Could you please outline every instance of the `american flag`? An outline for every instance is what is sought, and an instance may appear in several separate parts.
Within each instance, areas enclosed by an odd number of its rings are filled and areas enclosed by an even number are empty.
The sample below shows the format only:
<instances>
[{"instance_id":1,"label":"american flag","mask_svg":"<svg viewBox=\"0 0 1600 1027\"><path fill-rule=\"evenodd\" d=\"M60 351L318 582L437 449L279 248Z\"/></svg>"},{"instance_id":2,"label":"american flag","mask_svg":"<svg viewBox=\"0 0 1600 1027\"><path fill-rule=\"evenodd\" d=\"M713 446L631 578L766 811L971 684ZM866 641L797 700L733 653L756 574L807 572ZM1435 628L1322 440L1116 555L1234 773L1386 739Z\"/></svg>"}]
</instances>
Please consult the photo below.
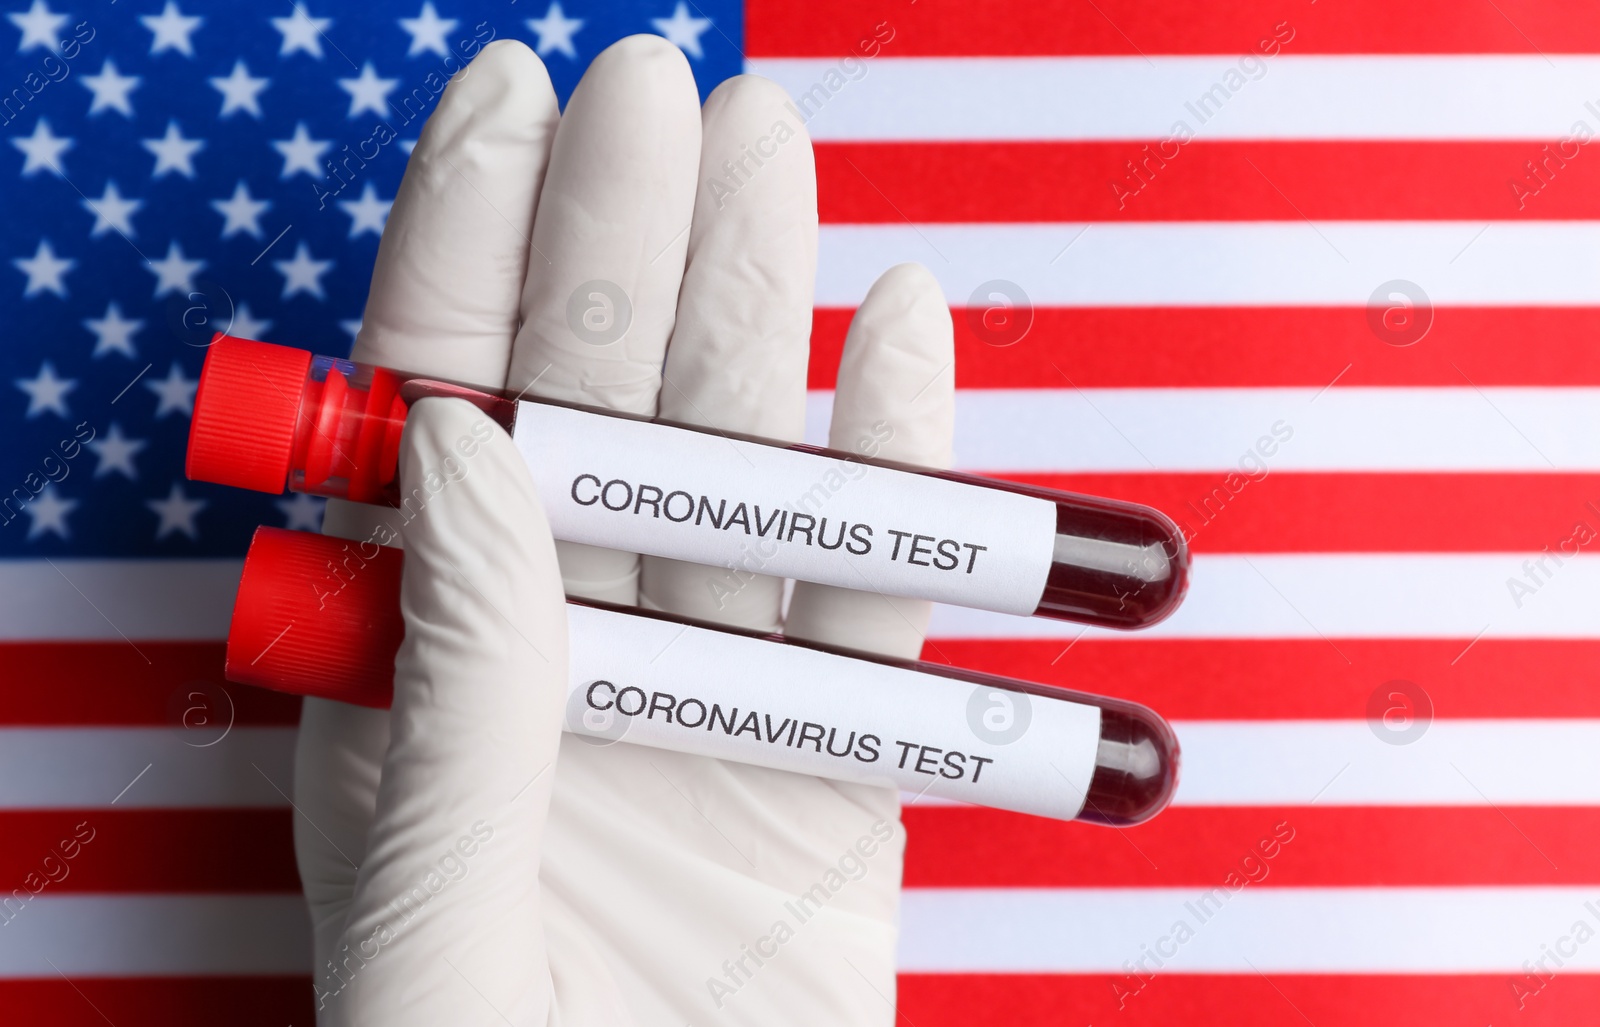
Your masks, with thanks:
<instances>
[{"instance_id":1,"label":"american flag","mask_svg":"<svg viewBox=\"0 0 1600 1027\"><path fill-rule=\"evenodd\" d=\"M884 267L916 259L942 280L958 332L958 467L1156 505L1185 525L1195 550L1192 596L1172 621L1136 636L940 608L925 658L1141 700L1174 720L1185 750L1184 778L1173 809L1126 833L923 801L908 808L899 1013L908 1024L1518 1024L1593 1023L1600 993L1600 562L1600 156L1600 7L1559 0L1397 4L1362 0L1221 0L1193 7L1122 0L939 0L431 2L403 11L347 2L201 6L196 0L11 1L0 34L0 123L8 140L0 391L0 697L0 1006L8 1023L309 1023L308 938L289 841L293 701L221 684L220 657L239 557L254 524L316 527L318 505L186 483L181 458L203 342L214 327L342 354L351 342L384 219L421 121L471 39L519 37L542 54L563 97L599 49L629 32L659 32L686 50L703 90L744 69L782 82L815 137L822 221L810 432L822 438L837 355L852 308Z\"/></svg>"}]
</instances>

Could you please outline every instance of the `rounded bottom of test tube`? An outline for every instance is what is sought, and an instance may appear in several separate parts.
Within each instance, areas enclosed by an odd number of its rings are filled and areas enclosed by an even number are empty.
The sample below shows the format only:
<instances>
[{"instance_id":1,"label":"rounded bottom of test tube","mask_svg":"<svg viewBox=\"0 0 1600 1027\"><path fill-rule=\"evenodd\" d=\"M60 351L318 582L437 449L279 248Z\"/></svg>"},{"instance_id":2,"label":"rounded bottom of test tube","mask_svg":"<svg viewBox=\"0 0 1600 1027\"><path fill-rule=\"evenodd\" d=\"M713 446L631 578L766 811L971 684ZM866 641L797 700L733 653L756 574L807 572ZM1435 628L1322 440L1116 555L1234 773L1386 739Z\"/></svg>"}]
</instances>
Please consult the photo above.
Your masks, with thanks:
<instances>
[{"instance_id":1,"label":"rounded bottom of test tube","mask_svg":"<svg viewBox=\"0 0 1600 1027\"><path fill-rule=\"evenodd\" d=\"M1101 706L1101 732L1095 768L1079 819L1123 828L1147 821L1169 804L1177 788L1180 754L1177 738L1167 723L1148 709L1134 704L1109 701Z\"/></svg>"}]
</instances>

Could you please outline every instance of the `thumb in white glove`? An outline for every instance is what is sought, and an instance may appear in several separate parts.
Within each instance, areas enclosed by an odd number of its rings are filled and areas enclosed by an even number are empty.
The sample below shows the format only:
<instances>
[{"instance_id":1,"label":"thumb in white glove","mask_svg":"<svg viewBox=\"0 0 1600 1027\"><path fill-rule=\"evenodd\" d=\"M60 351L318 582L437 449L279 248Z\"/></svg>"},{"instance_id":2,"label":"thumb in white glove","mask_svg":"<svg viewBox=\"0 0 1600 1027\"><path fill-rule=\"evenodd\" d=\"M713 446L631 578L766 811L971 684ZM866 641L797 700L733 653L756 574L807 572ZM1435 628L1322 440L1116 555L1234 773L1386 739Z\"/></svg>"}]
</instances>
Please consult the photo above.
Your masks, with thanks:
<instances>
[{"instance_id":1,"label":"thumb in white glove","mask_svg":"<svg viewBox=\"0 0 1600 1027\"><path fill-rule=\"evenodd\" d=\"M406 557L401 602L407 630L396 663L394 699L374 818L335 954L336 972L320 966L317 983L326 1022L458 1023L464 1008L501 1013L513 1023L543 1023L550 1000L537 871L566 694L567 644L564 597L549 529L523 462L507 436L464 400L421 401L408 419L401 450L401 480L426 500L398 512Z\"/></svg>"}]
</instances>

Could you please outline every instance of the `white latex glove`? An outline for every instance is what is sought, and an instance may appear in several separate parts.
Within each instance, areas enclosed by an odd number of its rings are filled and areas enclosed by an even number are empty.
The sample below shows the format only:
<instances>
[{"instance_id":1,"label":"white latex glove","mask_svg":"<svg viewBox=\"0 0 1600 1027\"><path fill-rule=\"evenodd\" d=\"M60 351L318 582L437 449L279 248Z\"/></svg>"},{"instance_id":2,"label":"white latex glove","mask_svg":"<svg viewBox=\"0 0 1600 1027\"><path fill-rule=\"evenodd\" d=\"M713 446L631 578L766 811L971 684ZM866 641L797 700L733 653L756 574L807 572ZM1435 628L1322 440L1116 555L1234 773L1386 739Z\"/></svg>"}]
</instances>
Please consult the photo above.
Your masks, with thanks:
<instances>
[{"instance_id":1,"label":"white latex glove","mask_svg":"<svg viewBox=\"0 0 1600 1027\"><path fill-rule=\"evenodd\" d=\"M781 627L782 581L565 544L554 545L526 471L508 439L498 433L403 532L406 641L398 656L392 712L306 700L295 763L296 851L314 926L322 1024L882 1024L894 1021L896 920L903 845L898 793L564 734L565 621L556 556L567 592L768 630ZM596 58L561 117L543 64L520 42L492 43L447 90L413 153L382 242L355 359L783 440L801 438L816 245L815 183L810 145L778 86L747 75L722 84L701 111L686 59L660 37L623 39ZM948 311L931 275L909 264L886 273L851 324L830 432L833 446L926 465L948 464L953 400L952 339ZM787 619L791 634L903 657L917 655L929 612L926 604L800 584ZM418 403L403 437L402 482L440 468L479 415L459 400ZM620 285L633 309L625 336L601 346L569 327L568 297L595 279ZM384 511L330 502L326 531L364 539ZM743 163L738 192L726 195L726 162Z\"/></svg>"}]
</instances>

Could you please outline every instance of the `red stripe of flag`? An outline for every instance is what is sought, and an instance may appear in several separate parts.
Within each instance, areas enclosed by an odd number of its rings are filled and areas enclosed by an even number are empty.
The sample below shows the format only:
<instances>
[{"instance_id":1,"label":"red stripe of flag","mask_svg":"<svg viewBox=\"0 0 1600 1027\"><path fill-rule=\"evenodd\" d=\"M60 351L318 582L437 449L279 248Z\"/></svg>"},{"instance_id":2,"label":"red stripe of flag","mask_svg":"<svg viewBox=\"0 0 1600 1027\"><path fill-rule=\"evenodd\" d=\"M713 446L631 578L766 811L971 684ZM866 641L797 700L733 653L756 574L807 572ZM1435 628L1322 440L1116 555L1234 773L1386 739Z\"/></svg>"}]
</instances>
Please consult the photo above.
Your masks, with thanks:
<instances>
[{"instance_id":1,"label":"red stripe of flag","mask_svg":"<svg viewBox=\"0 0 1600 1027\"><path fill-rule=\"evenodd\" d=\"M1034 308L1026 335L1009 347L986 343L981 309L952 309L958 388L1132 388L1325 387L1337 380L1338 386L1579 386L1600 384L1600 307L1453 307L1432 309L1429 333L1410 347L1397 347L1380 340L1366 307L1214 307ZM814 311L808 387L832 389L852 309L820 308Z\"/></svg>"},{"instance_id":2,"label":"red stripe of flag","mask_svg":"<svg viewBox=\"0 0 1600 1027\"><path fill-rule=\"evenodd\" d=\"M1514 1024L1518 1027L1564 1027L1592 1022L1600 1002L1600 975L1560 971L1520 1007L1513 981L1532 991L1539 983L1511 974L1399 975L1195 974L1157 973L1139 990L1138 980L1110 974L1060 975L1016 974L974 975L900 975L898 992L900 1021L920 1027L969 1027L976 1024L1003 1024L1007 1027L1060 1027L1064 1024L1114 1024L1120 1027L1170 1027L1175 1024L1225 1024L1229 1027L1281 1027L1310 1024L1316 1027L1416 1027L1420 1024L1482 1027L1486 1024ZM1316 924L1303 924L1303 931L1314 936Z\"/></svg>"},{"instance_id":3,"label":"red stripe of flag","mask_svg":"<svg viewBox=\"0 0 1600 1027\"><path fill-rule=\"evenodd\" d=\"M1235 871L1262 886L1305 887L1444 885L1563 885L1600 880L1600 853L1589 842L1600 833L1600 808L1379 807L1177 807L1127 832L985 809L912 806L903 811L909 838L905 869L906 887L1212 887ZM294 863L290 811L208 810L81 811L53 810L0 813L8 846L0 856L0 870L21 887L31 874L53 874L45 894L297 894L300 887ZM64 860L62 842L76 833L90 839Z\"/></svg>"},{"instance_id":4,"label":"red stripe of flag","mask_svg":"<svg viewBox=\"0 0 1600 1027\"><path fill-rule=\"evenodd\" d=\"M1233 873L1259 887L1320 887L1554 885L1600 882L1600 851L1591 843L1600 833L1600 808L1430 807L1172 808L1140 827L1117 830L978 808L909 806L902 812L908 836L904 883L907 888L1041 888L1192 887L1202 890L1221 885Z\"/></svg>"},{"instance_id":5,"label":"red stripe of flag","mask_svg":"<svg viewBox=\"0 0 1600 1027\"><path fill-rule=\"evenodd\" d=\"M820 219L824 223L972 223L1314 220L1455 220L1592 219L1600 216L1600 162L1578 146L1517 141L1195 141L1187 144L1152 140L1073 142L877 142L819 143L815 148Z\"/></svg>"},{"instance_id":6,"label":"red stripe of flag","mask_svg":"<svg viewBox=\"0 0 1600 1027\"><path fill-rule=\"evenodd\" d=\"M52 809L0 811L0 880L25 888L29 879L47 881L40 894L112 892L227 893L297 893L301 890L293 853L290 809L208 809L74 810Z\"/></svg>"},{"instance_id":7,"label":"red stripe of flag","mask_svg":"<svg viewBox=\"0 0 1600 1027\"><path fill-rule=\"evenodd\" d=\"M6 1022L18 1024L48 1024L55 1027L169 1027L186 1024L226 1024L230 1027L278 1027L315 1024L311 982L308 977L220 977L71 978L0 980L0 1008L4 1008Z\"/></svg>"},{"instance_id":8,"label":"red stripe of flag","mask_svg":"<svg viewBox=\"0 0 1600 1027\"><path fill-rule=\"evenodd\" d=\"M1370 698L1396 680L1417 684L1430 696L1434 717L1455 719L1600 718L1600 640L1510 639L1333 639L1287 639L969 640L934 638L925 645L922 658L1016 678L1130 699L1147 705L1173 720L1360 720L1366 717Z\"/></svg>"},{"instance_id":9,"label":"red stripe of flag","mask_svg":"<svg viewBox=\"0 0 1600 1027\"><path fill-rule=\"evenodd\" d=\"M225 720L232 706L232 723L238 726L291 726L298 723L299 697L224 683L222 643L174 642L140 642L136 648L124 642L0 642L0 658L8 670L0 688L0 726L183 726L187 715L191 727Z\"/></svg>"},{"instance_id":10,"label":"red stripe of flag","mask_svg":"<svg viewBox=\"0 0 1600 1027\"><path fill-rule=\"evenodd\" d=\"M745 49L749 57L839 57L862 53L861 41L877 36L886 56L1151 56L1167 54L1237 54L1274 35L1274 27L1284 23L1295 32L1284 52L1309 53L1477 54L1573 53L1600 50L1600 8L1567 0L1511 0L1461 6L1441 0L1401 5L1367 0L1292 9L1268 0L1211 0L1201 14L1137 0L1044 0L1024 5L1002 0L926 0L912 5L899 0L821 0L801 5L778 0L751 0L746 4Z\"/></svg>"},{"instance_id":11,"label":"red stripe of flag","mask_svg":"<svg viewBox=\"0 0 1600 1027\"><path fill-rule=\"evenodd\" d=\"M1418 1023L1478 1025L1500 1021L1533 1027L1586 1023L1600 1002L1600 976L1562 972L1519 1010L1510 975L1204 975L1158 974L1119 1008L1114 985L1130 990L1122 975L946 975L902 974L898 980L899 1018L920 1027L970 1027L974 1024L1044 1027L1095 1022L1125 1024L1226 1023L1235 1027L1278 1027L1310 1021L1320 1027L1413 1027ZM234 1027L277 1027L314 1022L310 977L176 977L135 979L89 978L0 981L0 1003L16 1023L48 1023L56 1027L104 1027L108 1019L118 1027L165 1027L180 1023L226 1023Z\"/></svg>"},{"instance_id":12,"label":"red stripe of flag","mask_svg":"<svg viewBox=\"0 0 1600 1027\"><path fill-rule=\"evenodd\" d=\"M1212 887L1235 871L1263 886L1562 885L1600 880L1600 854L1589 842L1600 830L1600 809L1439 807L1177 808L1126 832L978 808L912 806L903 812L909 838L905 870L906 887ZM0 813L9 848L0 857L0 871L22 886L29 874L55 873L46 894L298 894L289 811L204 810L154 811L51 810ZM66 860L60 843L75 832L91 839Z\"/></svg>"}]
</instances>

